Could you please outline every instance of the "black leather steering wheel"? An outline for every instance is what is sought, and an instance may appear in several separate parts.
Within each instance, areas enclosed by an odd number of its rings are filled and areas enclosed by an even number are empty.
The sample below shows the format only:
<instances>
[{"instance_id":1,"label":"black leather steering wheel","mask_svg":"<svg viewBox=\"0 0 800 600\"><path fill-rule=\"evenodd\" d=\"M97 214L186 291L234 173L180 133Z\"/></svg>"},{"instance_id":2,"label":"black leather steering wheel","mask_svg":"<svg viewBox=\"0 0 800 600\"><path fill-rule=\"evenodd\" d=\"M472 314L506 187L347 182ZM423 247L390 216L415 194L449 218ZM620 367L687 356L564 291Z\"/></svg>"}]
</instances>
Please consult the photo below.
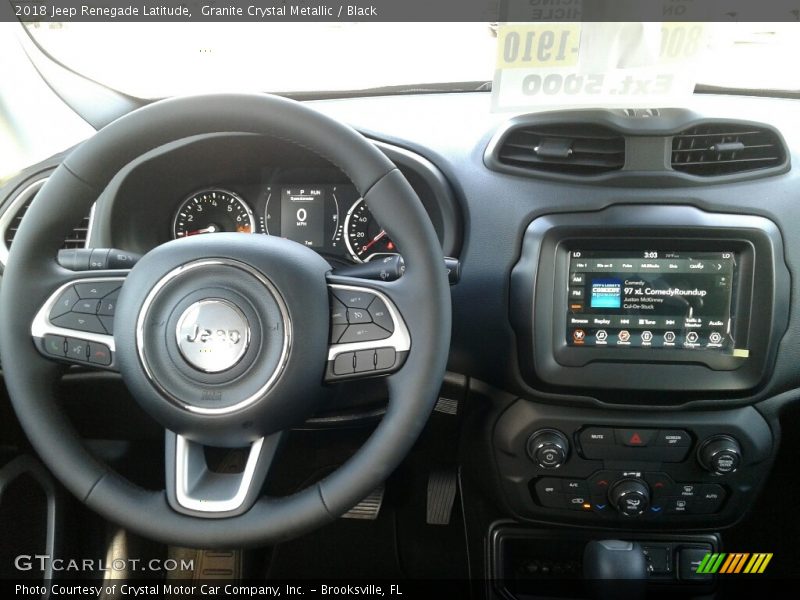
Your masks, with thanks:
<instances>
[{"instance_id":1,"label":"black leather steering wheel","mask_svg":"<svg viewBox=\"0 0 800 600\"><path fill-rule=\"evenodd\" d=\"M0 345L5 381L20 422L43 461L77 498L105 517L149 538L194 547L240 546L271 543L303 534L340 516L367 495L393 471L415 442L431 411L444 374L450 339L450 298L441 249L431 224L416 194L396 167L361 134L299 103L266 95L216 95L163 100L131 113L103 129L69 155L39 191L14 239L0 293ZM63 269L54 258L65 235L88 211L116 172L143 153L178 139L214 132L248 132L295 143L321 155L344 171L402 252L407 270L396 282L378 282L338 276L320 256L298 243L264 235L214 234L169 242L147 253L131 270L77 272ZM92 455L57 404L56 384L66 362L93 363L118 372L140 405L166 428L166 490L150 491L137 487ZM320 482L285 498L259 496L284 430L301 423L319 407L321 387L339 378L386 375L389 400L386 414L369 439L351 459ZM240 474L219 474L206 466L204 446L249 447L247 464ZM75 298L114 308L114 317L76 316ZM346 323L347 308L367 311L384 332Z\"/></svg>"}]
</instances>

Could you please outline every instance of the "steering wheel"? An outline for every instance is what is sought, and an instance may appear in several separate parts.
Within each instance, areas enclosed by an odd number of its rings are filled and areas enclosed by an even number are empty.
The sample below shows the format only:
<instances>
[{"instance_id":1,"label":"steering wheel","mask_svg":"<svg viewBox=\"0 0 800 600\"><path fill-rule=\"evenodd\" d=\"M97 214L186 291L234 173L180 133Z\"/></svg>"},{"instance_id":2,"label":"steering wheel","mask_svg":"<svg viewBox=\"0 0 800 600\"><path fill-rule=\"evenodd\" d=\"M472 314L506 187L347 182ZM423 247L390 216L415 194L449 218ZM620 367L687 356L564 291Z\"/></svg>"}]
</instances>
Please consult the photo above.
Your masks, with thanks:
<instances>
[{"instance_id":1,"label":"steering wheel","mask_svg":"<svg viewBox=\"0 0 800 600\"><path fill-rule=\"evenodd\" d=\"M406 179L376 147L354 130L299 103L267 95L213 95L159 101L115 121L70 153L39 191L13 241L0 292L0 348L6 384L20 422L41 459L77 498L106 518L147 537L167 543L196 547L240 546L273 543L319 528L349 510L391 474L416 441L433 407L444 373L450 338L450 298L441 249L426 212ZM216 131L261 134L299 145L334 163L349 177L374 215L401 250L406 267L403 277L390 283L340 276L314 251L298 243L270 236L223 233L170 241L150 251L129 270L70 271L57 264L56 254L71 225L82 218L117 172L141 154L175 140ZM136 486L89 452L58 405L55 390L65 362L117 370L137 402L166 429L166 490L152 491ZM389 399L385 416L362 447L347 462L320 481L286 498L260 495L285 431L303 422L320 406L323 387L342 379L385 376ZM250 449L241 473L217 473L205 460L207 446Z\"/></svg>"}]
</instances>

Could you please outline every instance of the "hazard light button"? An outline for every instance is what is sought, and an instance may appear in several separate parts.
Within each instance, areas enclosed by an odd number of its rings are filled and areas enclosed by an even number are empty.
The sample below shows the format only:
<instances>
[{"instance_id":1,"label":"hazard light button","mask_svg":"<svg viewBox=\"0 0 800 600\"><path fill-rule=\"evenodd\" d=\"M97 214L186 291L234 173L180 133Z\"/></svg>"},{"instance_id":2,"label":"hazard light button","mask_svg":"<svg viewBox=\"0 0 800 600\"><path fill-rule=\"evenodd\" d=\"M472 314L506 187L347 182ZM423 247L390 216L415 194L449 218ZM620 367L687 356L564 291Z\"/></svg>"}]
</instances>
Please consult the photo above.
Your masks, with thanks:
<instances>
[{"instance_id":1,"label":"hazard light button","mask_svg":"<svg viewBox=\"0 0 800 600\"><path fill-rule=\"evenodd\" d=\"M651 445L658 430L650 429L615 429L615 437L618 444L630 447L645 447Z\"/></svg>"}]
</instances>

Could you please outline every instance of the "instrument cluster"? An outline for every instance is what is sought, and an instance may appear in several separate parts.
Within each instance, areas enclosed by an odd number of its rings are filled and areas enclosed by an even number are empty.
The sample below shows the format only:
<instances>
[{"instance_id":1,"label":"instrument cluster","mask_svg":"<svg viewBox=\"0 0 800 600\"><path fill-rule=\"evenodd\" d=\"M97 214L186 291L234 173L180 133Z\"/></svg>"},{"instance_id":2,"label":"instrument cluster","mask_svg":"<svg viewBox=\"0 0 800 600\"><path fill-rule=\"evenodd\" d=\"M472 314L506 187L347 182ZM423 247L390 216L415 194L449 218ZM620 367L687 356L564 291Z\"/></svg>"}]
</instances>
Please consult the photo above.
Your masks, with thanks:
<instances>
[{"instance_id":1,"label":"instrument cluster","mask_svg":"<svg viewBox=\"0 0 800 600\"><path fill-rule=\"evenodd\" d=\"M250 185L238 191L227 187L210 187L197 190L181 201L174 215L171 232L173 239L224 232L256 233L280 236L308 246L321 254L357 263L368 262L375 258L397 254L396 246L371 214L363 199L351 184L325 184L297 183L260 186L255 190Z\"/></svg>"}]
</instances>

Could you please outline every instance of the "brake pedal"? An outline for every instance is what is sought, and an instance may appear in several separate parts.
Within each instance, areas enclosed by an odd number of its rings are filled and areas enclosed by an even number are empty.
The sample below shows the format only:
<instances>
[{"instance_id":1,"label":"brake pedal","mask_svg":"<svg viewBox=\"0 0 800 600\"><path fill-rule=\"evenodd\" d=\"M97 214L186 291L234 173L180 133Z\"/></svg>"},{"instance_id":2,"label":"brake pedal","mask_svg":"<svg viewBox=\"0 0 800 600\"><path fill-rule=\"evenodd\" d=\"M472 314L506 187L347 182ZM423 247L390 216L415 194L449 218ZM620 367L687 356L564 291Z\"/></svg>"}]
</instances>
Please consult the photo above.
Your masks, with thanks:
<instances>
[{"instance_id":1,"label":"brake pedal","mask_svg":"<svg viewBox=\"0 0 800 600\"><path fill-rule=\"evenodd\" d=\"M427 494L427 514L426 523L432 525L449 525L457 490L457 473L454 469L446 471L437 471L431 472L428 479Z\"/></svg>"},{"instance_id":2,"label":"brake pedal","mask_svg":"<svg viewBox=\"0 0 800 600\"><path fill-rule=\"evenodd\" d=\"M383 483L355 506L342 516L342 518L368 520L376 520L380 511L384 497L385 485Z\"/></svg>"}]
</instances>

